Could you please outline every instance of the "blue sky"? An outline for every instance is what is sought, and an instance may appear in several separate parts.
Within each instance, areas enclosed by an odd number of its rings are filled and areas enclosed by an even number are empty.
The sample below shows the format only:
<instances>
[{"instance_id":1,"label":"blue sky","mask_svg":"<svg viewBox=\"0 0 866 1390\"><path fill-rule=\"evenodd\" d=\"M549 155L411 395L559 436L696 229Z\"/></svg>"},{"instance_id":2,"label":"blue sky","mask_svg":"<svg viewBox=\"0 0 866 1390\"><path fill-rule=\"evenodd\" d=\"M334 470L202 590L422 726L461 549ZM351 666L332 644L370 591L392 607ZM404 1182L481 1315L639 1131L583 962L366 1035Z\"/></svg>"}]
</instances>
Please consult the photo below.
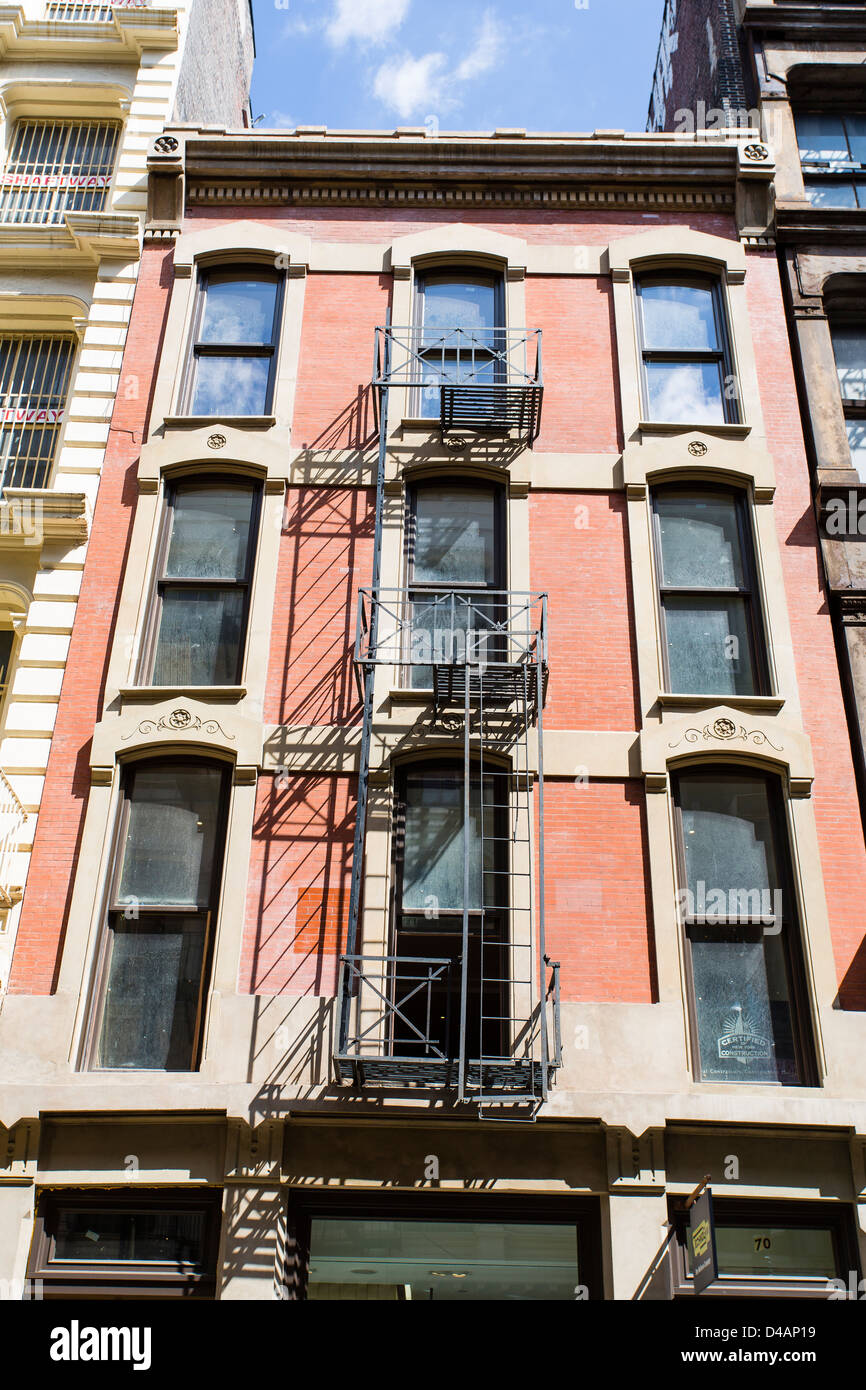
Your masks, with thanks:
<instances>
[{"instance_id":1,"label":"blue sky","mask_svg":"<svg viewBox=\"0 0 866 1390\"><path fill-rule=\"evenodd\" d=\"M513 126L534 130L644 129L664 0L496 0L469 5L463 0L296 0L254 0L257 52L252 88L253 112L262 128L303 124L383 129L437 122L441 129L490 129Z\"/></svg>"}]
</instances>

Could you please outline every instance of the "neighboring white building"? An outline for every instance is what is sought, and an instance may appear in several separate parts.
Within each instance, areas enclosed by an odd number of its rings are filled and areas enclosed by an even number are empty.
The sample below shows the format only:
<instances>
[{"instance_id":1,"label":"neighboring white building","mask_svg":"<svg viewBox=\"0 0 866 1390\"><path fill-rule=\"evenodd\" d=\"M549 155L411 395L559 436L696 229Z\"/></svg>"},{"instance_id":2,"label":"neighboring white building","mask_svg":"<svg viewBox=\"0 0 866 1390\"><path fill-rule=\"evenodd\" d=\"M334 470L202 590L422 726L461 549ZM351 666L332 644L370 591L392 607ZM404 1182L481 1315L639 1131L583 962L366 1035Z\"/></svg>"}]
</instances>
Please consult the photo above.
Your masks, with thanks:
<instances>
[{"instance_id":1,"label":"neighboring white building","mask_svg":"<svg viewBox=\"0 0 866 1390\"><path fill-rule=\"evenodd\" d=\"M137 390L136 382L119 378L127 324L136 282L146 204L148 149L168 121L239 127L249 125L248 91L254 51L250 0L188 0L182 4L83 3L78 0L26 0L25 5L0 8L0 550L0 995L5 990L87 544L88 524L99 481L115 393Z\"/></svg>"}]
</instances>

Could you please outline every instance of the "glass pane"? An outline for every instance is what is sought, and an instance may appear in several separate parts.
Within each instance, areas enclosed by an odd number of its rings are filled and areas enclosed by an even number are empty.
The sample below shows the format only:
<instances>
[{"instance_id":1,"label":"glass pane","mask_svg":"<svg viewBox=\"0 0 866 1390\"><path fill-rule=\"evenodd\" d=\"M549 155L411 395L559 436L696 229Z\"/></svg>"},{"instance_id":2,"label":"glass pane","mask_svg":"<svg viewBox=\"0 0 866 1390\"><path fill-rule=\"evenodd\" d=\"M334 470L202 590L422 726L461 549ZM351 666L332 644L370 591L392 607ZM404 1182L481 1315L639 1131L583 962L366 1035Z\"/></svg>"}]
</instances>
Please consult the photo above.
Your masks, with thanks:
<instances>
[{"instance_id":1,"label":"glass pane","mask_svg":"<svg viewBox=\"0 0 866 1390\"><path fill-rule=\"evenodd\" d=\"M577 1232L573 1226L451 1221L316 1219L312 1220L308 1298L334 1300L436 1300L445 1301L508 1300L574 1300L579 1277Z\"/></svg>"},{"instance_id":2,"label":"glass pane","mask_svg":"<svg viewBox=\"0 0 866 1390\"><path fill-rule=\"evenodd\" d=\"M679 804L681 809L688 889L697 897L718 890L727 897L732 893L762 893L779 888L779 882L772 819L767 784L763 778L721 774L713 776L682 776L679 781ZM772 900L767 911L772 911Z\"/></svg>"},{"instance_id":3,"label":"glass pane","mask_svg":"<svg viewBox=\"0 0 866 1390\"><path fill-rule=\"evenodd\" d=\"M769 1226L757 1219L753 1225L743 1226L716 1225L716 1242L720 1274L729 1276L798 1277L834 1278L837 1273L833 1234L830 1229Z\"/></svg>"},{"instance_id":4,"label":"glass pane","mask_svg":"<svg viewBox=\"0 0 866 1390\"><path fill-rule=\"evenodd\" d=\"M649 419L656 421L700 423L725 423L724 387L721 366L716 363L680 363L646 362Z\"/></svg>"},{"instance_id":5,"label":"glass pane","mask_svg":"<svg viewBox=\"0 0 866 1390\"><path fill-rule=\"evenodd\" d=\"M656 350L701 351L721 349L714 307L714 294L711 286L642 283L639 287L640 302L642 306L645 348Z\"/></svg>"},{"instance_id":6,"label":"glass pane","mask_svg":"<svg viewBox=\"0 0 866 1390\"><path fill-rule=\"evenodd\" d=\"M162 595L160 625L155 656L152 683L156 685L210 686L234 684L238 678L244 607L244 592L238 589L224 590L183 588L175 589L167 588Z\"/></svg>"},{"instance_id":7,"label":"glass pane","mask_svg":"<svg viewBox=\"0 0 866 1390\"><path fill-rule=\"evenodd\" d=\"M796 114L795 122L801 161L846 162L850 158L842 117L828 114Z\"/></svg>"},{"instance_id":8,"label":"glass pane","mask_svg":"<svg viewBox=\"0 0 866 1390\"><path fill-rule=\"evenodd\" d=\"M191 1212L68 1210L59 1212L53 1261L92 1262L96 1261L119 1262L123 1261L197 1264L202 1261L205 1227L204 1212Z\"/></svg>"},{"instance_id":9,"label":"glass pane","mask_svg":"<svg viewBox=\"0 0 866 1390\"><path fill-rule=\"evenodd\" d=\"M208 277L205 292L205 304L200 333L198 341L209 344L256 345L269 345L273 339L273 326L278 284L275 279L238 278L212 272Z\"/></svg>"},{"instance_id":10,"label":"glass pane","mask_svg":"<svg viewBox=\"0 0 866 1390\"><path fill-rule=\"evenodd\" d=\"M112 924L109 965L97 1059L98 1067L174 1070L188 1071L192 1067L205 940L205 925L203 917L142 918L138 921L127 921L118 916Z\"/></svg>"},{"instance_id":11,"label":"glass pane","mask_svg":"<svg viewBox=\"0 0 866 1390\"><path fill-rule=\"evenodd\" d=\"M831 329L833 347L842 399L857 400L866 400L866 326L854 325L836 325Z\"/></svg>"},{"instance_id":12,"label":"glass pane","mask_svg":"<svg viewBox=\"0 0 866 1390\"><path fill-rule=\"evenodd\" d=\"M829 180L805 179L805 189L808 200L813 206L832 208L856 208L858 204L853 183L840 180Z\"/></svg>"},{"instance_id":13,"label":"glass pane","mask_svg":"<svg viewBox=\"0 0 866 1390\"><path fill-rule=\"evenodd\" d=\"M179 487L174 494L170 509L171 531L165 572L168 577L224 579L242 579L246 573L254 492L252 488L216 486Z\"/></svg>"},{"instance_id":14,"label":"glass pane","mask_svg":"<svg viewBox=\"0 0 866 1390\"><path fill-rule=\"evenodd\" d=\"M452 329L457 327L474 330L503 326L497 322L498 277L479 275L457 275L449 274L424 276L423 285L423 322L425 327Z\"/></svg>"},{"instance_id":15,"label":"glass pane","mask_svg":"<svg viewBox=\"0 0 866 1390\"><path fill-rule=\"evenodd\" d=\"M431 688L433 681L432 663L443 664L459 663L466 660L482 665L508 659L507 643L502 634L494 632L497 619L503 619L503 607L493 599L484 599L482 594L461 594L452 590L439 593L427 592L412 594L412 619L409 651L411 688Z\"/></svg>"},{"instance_id":16,"label":"glass pane","mask_svg":"<svg viewBox=\"0 0 866 1390\"><path fill-rule=\"evenodd\" d=\"M118 897L120 904L160 905L200 905L210 901L216 843L222 773L218 768L177 764L164 767L145 766L134 769L131 791L128 822Z\"/></svg>"},{"instance_id":17,"label":"glass pane","mask_svg":"<svg viewBox=\"0 0 866 1390\"><path fill-rule=\"evenodd\" d=\"M203 356L196 360L195 388L190 409L193 415L225 416L265 415L268 407L268 385L271 357Z\"/></svg>"},{"instance_id":18,"label":"glass pane","mask_svg":"<svg viewBox=\"0 0 866 1390\"><path fill-rule=\"evenodd\" d=\"M845 116L845 123L851 159L859 163L866 163L866 117L862 116Z\"/></svg>"},{"instance_id":19,"label":"glass pane","mask_svg":"<svg viewBox=\"0 0 866 1390\"><path fill-rule=\"evenodd\" d=\"M673 587L741 588L745 586L736 500L732 495L708 493L688 494L661 490L654 496L654 507L658 516L662 555L663 584Z\"/></svg>"},{"instance_id":20,"label":"glass pane","mask_svg":"<svg viewBox=\"0 0 866 1390\"><path fill-rule=\"evenodd\" d=\"M792 1015L781 937L762 934L757 940L711 940L711 928L691 928L690 939L701 1076L703 1081L798 1084L799 1078L794 1054Z\"/></svg>"},{"instance_id":21,"label":"glass pane","mask_svg":"<svg viewBox=\"0 0 866 1390\"><path fill-rule=\"evenodd\" d=\"M416 503L413 578L416 582L441 582L456 585L471 583L493 584L496 578L495 535L496 496L492 489L459 488L419 489Z\"/></svg>"},{"instance_id":22,"label":"glass pane","mask_svg":"<svg viewBox=\"0 0 866 1390\"><path fill-rule=\"evenodd\" d=\"M861 481L866 482L866 422L857 421L848 419L846 423L848 437L853 467L857 469Z\"/></svg>"},{"instance_id":23,"label":"glass pane","mask_svg":"<svg viewBox=\"0 0 866 1390\"><path fill-rule=\"evenodd\" d=\"M505 368L502 363L489 357L485 347L479 347L467 339L460 353L435 349L424 353L424 363L421 369L421 384L417 391L418 418L439 418L441 403L440 387L444 384L490 385L503 378ZM491 400L490 405L491 419L499 407ZM453 343L453 337L449 336L448 342Z\"/></svg>"},{"instance_id":24,"label":"glass pane","mask_svg":"<svg viewBox=\"0 0 866 1390\"><path fill-rule=\"evenodd\" d=\"M676 597L667 594L664 599L665 621L669 670L669 688L672 692L729 695L747 695L757 693L747 622L746 600L734 596L714 598Z\"/></svg>"},{"instance_id":25,"label":"glass pane","mask_svg":"<svg viewBox=\"0 0 866 1390\"><path fill-rule=\"evenodd\" d=\"M434 914L441 910L462 910L464 898L463 776L458 773L413 773L407 777L402 899L401 908L404 913ZM470 786L469 853L469 906L475 911L482 906L481 840L482 812L478 780L473 779ZM487 872L494 868L493 842L495 779L485 776L484 801L485 864ZM485 886L487 903L494 899L496 880L488 878ZM436 928L435 915L426 919Z\"/></svg>"}]
</instances>

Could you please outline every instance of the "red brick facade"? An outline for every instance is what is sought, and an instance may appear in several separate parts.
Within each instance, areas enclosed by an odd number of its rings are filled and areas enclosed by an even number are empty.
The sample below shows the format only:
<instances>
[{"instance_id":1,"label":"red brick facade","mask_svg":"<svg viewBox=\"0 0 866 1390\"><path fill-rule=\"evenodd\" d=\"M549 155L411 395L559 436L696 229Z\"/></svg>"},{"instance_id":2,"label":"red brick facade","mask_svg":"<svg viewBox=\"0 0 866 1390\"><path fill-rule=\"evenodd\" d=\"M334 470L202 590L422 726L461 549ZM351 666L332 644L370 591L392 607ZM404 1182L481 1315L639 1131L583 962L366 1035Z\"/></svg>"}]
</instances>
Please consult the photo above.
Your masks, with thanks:
<instances>
[{"instance_id":1,"label":"red brick facade","mask_svg":"<svg viewBox=\"0 0 866 1390\"><path fill-rule=\"evenodd\" d=\"M135 472L171 286L171 251L145 248L124 362L124 374L141 379L138 399L117 398L16 949L11 989L21 993L48 993L56 976L89 782L89 739L100 714L101 689L137 493ZM843 1006L866 1008L866 967L861 949L862 924L851 910L851 885L864 880L866 857L829 617L821 584L815 527L776 263L771 254L750 254L747 282L763 404L778 480L775 508L805 722L815 756L814 801ZM564 999L649 1003L656 997L652 916L649 901L645 794L640 780L598 780L585 787L558 775L546 790L546 880L549 952L562 962ZM546 729L637 731L640 720L625 492L531 491L529 502L530 587L549 592L551 671ZM239 988L263 994L333 993L337 956L345 941L357 779L344 775L267 773L259 776L246 897L247 909ZM286 497L263 718L267 724L357 726L361 715L351 662L358 587L371 579L373 497L365 487L291 486ZM539 453L617 454L622 447L611 287L609 278L529 276L526 283L527 325L544 329L546 393ZM308 274L292 441L298 449L342 451L373 459L375 450L368 378L374 325L382 321L390 296L389 276ZM596 245L641 230L674 224L730 236L728 218L597 214L588 222L553 214L482 217L465 218L540 243ZM445 214L300 213L263 209L258 219L323 238L381 240L454 220ZM211 214L190 219L198 229L215 222Z\"/></svg>"}]
</instances>

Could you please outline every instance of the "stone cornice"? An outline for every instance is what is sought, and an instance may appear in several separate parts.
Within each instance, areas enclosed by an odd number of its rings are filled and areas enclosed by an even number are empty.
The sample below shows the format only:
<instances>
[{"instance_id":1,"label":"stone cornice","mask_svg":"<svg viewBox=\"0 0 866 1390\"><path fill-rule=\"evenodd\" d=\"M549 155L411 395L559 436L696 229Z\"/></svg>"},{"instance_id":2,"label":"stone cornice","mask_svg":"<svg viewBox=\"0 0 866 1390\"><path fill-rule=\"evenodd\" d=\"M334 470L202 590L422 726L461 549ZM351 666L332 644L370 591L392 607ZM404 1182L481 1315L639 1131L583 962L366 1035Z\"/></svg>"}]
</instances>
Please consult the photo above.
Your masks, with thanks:
<instances>
[{"instance_id":1,"label":"stone cornice","mask_svg":"<svg viewBox=\"0 0 866 1390\"><path fill-rule=\"evenodd\" d=\"M806 204L788 205L779 202L776 207L776 239L781 244L817 244L830 243L836 247L846 245L860 252L866 244L866 210L814 208Z\"/></svg>"},{"instance_id":2,"label":"stone cornice","mask_svg":"<svg viewBox=\"0 0 866 1390\"><path fill-rule=\"evenodd\" d=\"M412 188L358 186L315 188L280 183L264 187L245 187L236 183L190 182L186 198L189 205L284 205L327 206L342 205L390 207L449 207L463 210L481 206L551 208L621 208L676 209L717 212L734 211L734 195L721 190L636 189L584 187L578 191L566 189L502 189L487 187L450 189L438 187Z\"/></svg>"},{"instance_id":3,"label":"stone cornice","mask_svg":"<svg viewBox=\"0 0 866 1390\"><path fill-rule=\"evenodd\" d=\"M339 132L313 139L284 132L252 133L249 138L230 133L215 138L209 133L189 134L184 141L186 177L194 184L236 184L250 187L303 185L329 189L375 188L379 185L429 190L430 181L457 189L493 186L542 192L553 189L579 190L589 183L615 183L637 192L646 183L705 189L709 183L730 192L738 172L738 141L699 141L672 136L544 135L505 139L471 133L409 138L359 132Z\"/></svg>"},{"instance_id":4,"label":"stone cornice","mask_svg":"<svg viewBox=\"0 0 866 1390\"><path fill-rule=\"evenodd\" d=\"M307 131L225 132L176 125L168 127L153 147L149 163L153 209L148 220L153 229L173 229L181 220L180 204L243 207L274 205L446 208L456 211L481 207L556 209L607 208L729 213L737 217L742 235L762 236L768 231L771 183L775 171L771 151L754 137L734 139L725 131L716 139L603 131L594 134L450 133L428 137L422 132Z\"/></svg>"},{"instance_id":5,"label":"stone cornice","mask_svg":"<svg viewBox=\"0 0 866 1390\"><path fill-rule=\"evenodd\" d=\"M812 44L825 42L834 39L866 39L866 5L850 5L826 3L751 3L746 6L742 24L747 30L795 40L801 39Z\"/></svg>"}]
</instances>

